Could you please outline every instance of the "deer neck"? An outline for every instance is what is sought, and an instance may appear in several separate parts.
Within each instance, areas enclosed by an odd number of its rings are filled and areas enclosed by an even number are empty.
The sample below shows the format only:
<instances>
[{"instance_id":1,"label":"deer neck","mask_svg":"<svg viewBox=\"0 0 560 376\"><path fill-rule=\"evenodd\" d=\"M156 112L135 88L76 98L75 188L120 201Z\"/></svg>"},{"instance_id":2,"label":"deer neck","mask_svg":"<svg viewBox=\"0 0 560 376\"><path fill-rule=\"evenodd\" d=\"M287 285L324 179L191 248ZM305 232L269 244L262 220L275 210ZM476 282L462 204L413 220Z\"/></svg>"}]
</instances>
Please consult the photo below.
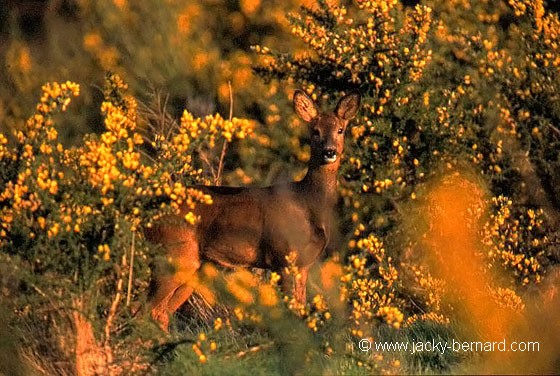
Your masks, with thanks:
<instances>
[{"instance_id":1,"label":"deer neck","mask_svg":"<svg viewBox=\"0 0 560 376\"><path fill-rule=\"evenodd\" d=\"M305 176L301 183L305 190L311 194L317 200L324 204L332 204L336 203L337 193L338 178L337 178L340 162L336 161L335 163L327 164L311 163Z\"/></svg>"}]
</instances>

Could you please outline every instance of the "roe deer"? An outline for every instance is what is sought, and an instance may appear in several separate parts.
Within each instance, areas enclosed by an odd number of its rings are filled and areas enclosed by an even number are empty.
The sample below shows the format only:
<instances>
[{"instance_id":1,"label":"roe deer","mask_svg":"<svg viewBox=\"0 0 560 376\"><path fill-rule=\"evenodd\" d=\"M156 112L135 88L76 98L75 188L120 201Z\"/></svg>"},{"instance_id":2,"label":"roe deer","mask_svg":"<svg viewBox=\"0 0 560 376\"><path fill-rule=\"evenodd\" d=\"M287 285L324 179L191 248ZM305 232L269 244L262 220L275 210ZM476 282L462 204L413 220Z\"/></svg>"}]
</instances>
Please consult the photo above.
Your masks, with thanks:
<instances>
[{"instance_id":1,"label":"roe deer","mask_svg":"<svg viewBox=\"0 0 560 376\"><path fill-rule=\"evenodd\" d=\"M291 292L300 303L306 302L306 281L309 268L316 262L327 246L334 230L333 212L337 199L337 176L344 144L344 134L350 120L356 116L360 105L360 95L356 93L348 94L339 101L333 113L320 113L316 104L303 91L296 91L293 98L294 109L300 118L309 124L311 135L311 153L307 172L303 180L261 188L247 187L197 186L203 192L211 195L213 203L209 205L199 204L194 210L199 219L195 225L179 224L181 216L170 221L160 222L146 234L148 239L163 246L172 268L155 269L150 301L152 317L159 322L164 330L168 329L169 315L173 313L190 297L194 289L185 278L197 272L202 262L209 261L227 267L253 267L269 269L281 273L284 293ZM295 264L299 269L302 278L293 280L284 271L288 265L286 258L293 250L297 254Z\"/></svg>"}]
</instances>

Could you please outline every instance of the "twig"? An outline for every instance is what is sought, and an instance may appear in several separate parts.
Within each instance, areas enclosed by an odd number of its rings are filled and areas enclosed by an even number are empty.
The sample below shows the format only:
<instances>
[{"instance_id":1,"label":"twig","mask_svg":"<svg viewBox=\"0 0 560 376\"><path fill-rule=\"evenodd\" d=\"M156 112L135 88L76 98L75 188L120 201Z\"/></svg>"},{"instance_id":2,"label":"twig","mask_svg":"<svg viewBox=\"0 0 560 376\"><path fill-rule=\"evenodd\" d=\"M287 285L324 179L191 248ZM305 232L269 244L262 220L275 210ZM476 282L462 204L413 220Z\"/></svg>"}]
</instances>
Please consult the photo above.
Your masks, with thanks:
<instances>
[{"instance_id":1,"label":"twig","mask_svg":"<svg viewBox=\"0 0 560 376\"><path fill-rule=\"evenodd\" d=\"M228 145L228 141L224 140L220 156L217 175L216 174L215 183L217 185L221 185L221 183L225 157ZM233 94L232 90L231 81L228 81L229 95L230 99L229 122L231 122L233 117Z\"/></svg>"},{"instance_id":2,"label":"twig","mask_svg":"<svg viewBox=\"0 0 560 376\"><path fill-rule=\"evenodd\" d=\"M132 233L131 247L131 251L129 269L129 275L127 293L126 306L128 307L130 304L132 286L133 268L134 263L135 247L135 232Z\"/></svg>"},{"instance_id":3,"label":"twig","mask_svg":"<svg viewBox=\"0 0 560 376\"><path fill-rule=\"evenodd\" d=\"M230 121L232 120L233 114L233 94L232 90L231 81L228 81L229 95L230 103L229 120Z\"/></svg>"},{"instance_id":4,"label":"twig","mask_svg":"<svg viewBox=\"0 0 560 376\"><path fill-rule=\"evenodd\" d=\"M116 316L118 306L120 302L122 294L123 286L123 281L122 274L120 275L117 282L116 294L111 305L107 319L104 330L105 332L104 345L106 348L109 344L111 332L112 324ZM122 265L126 267L126 255L123 255L122 260Z\"/></svg>"},{"instance_id":5,"label":"twig","mask_svg":"<svg viewBox=\"0 0 560 376\"><path fill-rule=\"evenodd\" d=\"M214 177L214 181L216 182L217 180L217 176L214 167L213 163L210 162L207 155L204 151L200 151L199 154L199 158L205 163L208 168L210 168L212 176Z\"/></svg>"},{"instance_id":6,"label":"twig","mask_svg":"<svg viewBox=\"0 0 560 376\"><path fill-rule=\"evenodd\" d=\"M235 354L225 356L224 359L230 359L234 357L239 359L247 355L256 353L257 352L262 350L266 350L274 346L275 342L271 342L263 344L254 346L253 346L248 349L247 350L238 352Z\"/></svg>"},{"instance_id":7,"label":"twig","mask_svg":"<svg viewBox=\"0 0 560 376\"><path fill-rule=\"evenodd\" d=\"M236 358L241 358L249 354L255 353L261 350L266 350L270 348L274 345L274 342L270 342L265 344L254 346L245 351L238 352L236 355Z\"/></svg>"},{"instance_id":8,"label":"twig","mask_svg":"<svg viewBox=\"0 0 560 376\"><path fill-rule=\"evenodd\" d=\"M552 130L556 132L557 135L560 135L560 129L559 129L554 126L550 124L547 125L552 129Z\"/></svg>"},{"instance_id":9,"label":"twig","mask_svg":"<svg viewBox=\"0 0 560 376\"><path fill-rule=\"evenodd\" d=\"M35 284L31 283L30 282L30 286L38 293L43 297L46 298L48 298L46 294L38 287Z\"/></svg>"},{"instance_id":10,"label":"twig","mask_svg":"<svg viewBox=\"0 0 560 376\"><path fill-rule=\"evenodd\" d=\"M217 174L215 180L215 185L221 185L222 176L224 163L224 160L227 148L228 142L227 140L224 140L220 156Z\"/></svg>"}]
</instances>

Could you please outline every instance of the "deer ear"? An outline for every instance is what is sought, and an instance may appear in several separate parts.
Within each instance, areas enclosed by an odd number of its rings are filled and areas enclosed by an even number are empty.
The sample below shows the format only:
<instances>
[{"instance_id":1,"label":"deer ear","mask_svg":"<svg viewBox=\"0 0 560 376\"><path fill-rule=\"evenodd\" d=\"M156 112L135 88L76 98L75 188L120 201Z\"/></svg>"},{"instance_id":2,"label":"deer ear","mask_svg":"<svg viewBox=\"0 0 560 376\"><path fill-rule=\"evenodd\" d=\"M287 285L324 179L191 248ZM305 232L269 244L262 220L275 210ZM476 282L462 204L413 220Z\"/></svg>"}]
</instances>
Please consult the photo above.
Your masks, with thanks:
<instances>
[{"instance_id":1,"label":"deer ear","mask_svg":"<svg viewBox=\"0 0 560 376\"><path fill-rule=\"evenodd\" d=\"M294 94L293 101L294 109L297 114L300 118L306 122L311 122L318 114L318 110L316 105L313 100L302 91L297 89Z\"/></svg>"},{"instance_id":2,"label":"deer ear","mask_svg":"<svg viewBox=\"0 0 560 376\"><path fill-rule=\"evenodd\" d=\"M340 118L345 120L349 120L353 119L356 115L358 111L360 106L361 98L360 94L356 92L352 92L341 99L338 103L335 110L335 114Z\"/></svg>"}]
</instances>

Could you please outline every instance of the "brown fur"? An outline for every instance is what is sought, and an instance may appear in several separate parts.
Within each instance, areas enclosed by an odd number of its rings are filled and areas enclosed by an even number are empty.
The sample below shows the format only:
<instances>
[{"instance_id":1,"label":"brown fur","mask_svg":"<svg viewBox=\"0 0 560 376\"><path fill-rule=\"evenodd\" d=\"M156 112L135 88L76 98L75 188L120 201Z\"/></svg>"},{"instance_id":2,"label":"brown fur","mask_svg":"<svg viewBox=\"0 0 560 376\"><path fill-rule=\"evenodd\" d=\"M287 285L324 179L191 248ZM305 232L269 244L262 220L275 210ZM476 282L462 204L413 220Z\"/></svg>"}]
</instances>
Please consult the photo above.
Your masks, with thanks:
<instances>
[{"instance_id":1,"label":"brown fur","mask_svg":"<svg viewBox=\"0 0 560 376\"><path fill-rule=\"evenodd\" d=\"M174 268L155 268L154 291L150 299L152 317L167 331L169 318L192 294L193 288L187 284L186 276L196 273L202 262L209 261L228 267L259 267L279 272L282 276L284 291L293 293L299 303L306 300L306 281L309 268L316 262L332 238L333 228L333 209L336 202L337 175L344 144L344 133L349 122L357 113L360 102L359 94L350 94L341 99L333 113L320 113L314 102L301 91L296 91L294 98L294 108L297 114L311 126L311 155L307 174L302 181L261 188L244 188L201 186L197 188L211 195L214 202L210 205L198 205L194 213L201 218L193 227L181 222L181 216L164 220L146 234L150 240L164 246L168 260ZM296 262L302 277L293 282L286 273L287 257L293 250L297 255Z\"/></svg>"}]
</instances>

